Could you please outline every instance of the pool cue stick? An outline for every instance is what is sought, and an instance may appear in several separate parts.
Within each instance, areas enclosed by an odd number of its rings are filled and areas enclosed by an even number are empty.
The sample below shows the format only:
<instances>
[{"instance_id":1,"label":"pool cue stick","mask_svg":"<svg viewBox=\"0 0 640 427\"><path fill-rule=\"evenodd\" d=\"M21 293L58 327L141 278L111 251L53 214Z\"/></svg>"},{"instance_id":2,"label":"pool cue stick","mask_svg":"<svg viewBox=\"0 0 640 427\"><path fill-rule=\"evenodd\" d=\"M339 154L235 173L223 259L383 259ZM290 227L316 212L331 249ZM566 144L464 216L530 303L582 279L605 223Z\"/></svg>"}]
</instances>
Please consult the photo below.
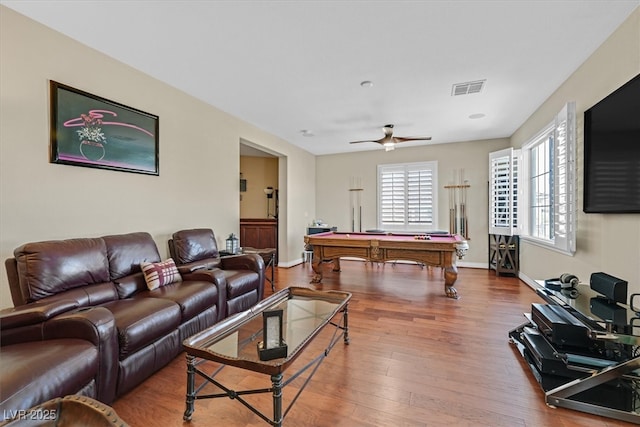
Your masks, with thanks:
<instances>
[{"instance_id":1,"label":"pool cue stick","mask_svg":"<svg viewBox=\"0 0 640 427\"><path fill-rule=\"evenodd\" d=\"M351 231L354 232L355 232L356 213L356 209L355 202L352 202L351 205Z\"/></svg>"},{"instance_id":2,"label":"pool cue stick","mask_svg":"<svg viewBox=\"0 0 640 427\"><path fill-rule=\"evenodd\" d=\"M462 188L460 189L461 195L462 204L461 219L461 235L466 238L466 219L465 221L466 215L466 201L464 195L464 189Z\"/></svg>"},{"instance_id":3,"label":"pool cue stick","mask_svg":"<svg viewBox=\"0 0 640 427\"><path fill-rule=\"evenodd\" d=\"M464 169L459 169L458 184L456 187L456 191L458 195L459 202L458 223L459 225L458 234L464 235L463 215L465 207L464 206L464 202L462 198L461 186L460 185L463 179Z\"/></svg>"},{"instance_id":4,"label":"pool cue stick","mask_svg":"<svg viewBox=\"0 0 640 427\"><path fill-rule=\"evenodd\" d=\"M454 185L452 189L453 195L453 225L452 234L457 234L458 228L458 209L457 192Z\"/></svg>"},{"instance_id":5,"label":"pool cue stick","mask_svg":"<svg viewBox=\"0 0 640 427\"><path fill-rule=\"evenodd\" d=\"M448 193L449 199L449 230L450 234L453 234L454 223L453 202L453 195L452 188L450 185L448 189L449 195Z\"/></svg>"},{"instance_id":6,"label":"pool cue stick","mask_svg":"<svg viewBox=\"0 0 640 427\"><path fill-rule=\"evenodd\" d=\"M360 191L357 191L356 200L357 200L358 214L358 229L360 233L362 230L361 221L362 223L362 213L361 198Z\"/></svg>"},{"instance_id":7,"label":"pool cue stick","mask_svg":"<svg viewBox=\"0 0 640 427\"><path fill-rule=\"evenodd\" d=\"M463 218L464 224L464 232L463 237L468 238L469 233L468 232L468 216L466 212L467 192L468 185L466 184L467 180L463 181L463 189L462 187L463 198L465 206L465 210Z\"/></svg>"},{"instance_id":8,"label":"pool cue stick","mask_svg":"<svg viewBox=\"0 0 640 427\"><path fill-rule=\"evenodd\" d=\"M460 220L461 216L462 206L461 202L459 188L457 184L455 189L456 195L456 234L460 234L461 228L461 224Z\"/></svg>"},{"instance_id":9,"label":"pool cue stick","mask_svg":"<svg viewBox=\"0 0 640 427\"><path fill-rule=\"evenodd\" d=\"M362 232L362 200L361 193L363 190L361 182L361 179L359 179L359 183L358 188L359 188L358 192L358 196L359 216L359 231Z\"/></svg>"},{"instance_id":10,"label":"pool cue stick","mask_svg":"<svg viewBox=\"0 0 640 427\"><path fill-rule=\"evenodd\" d=\"M467 207L464 198L464 189L460 188L460 200L461 198L460 207L460 234L463 238L467 236L467 224L465 219L467 214Z\"/></svg>"},{"instance_id":11,"label":"pool cue stick","mask_svg":"<svg viewBox=\"0 0 640 427\"><path fill-rule=\"evenodd\" d=\"M455 187L455 182L454 180L454 185L452 188L453 211L453 219L452 223L453 225L452 234L456 234L458 226L457 221L457 208L458 210L457 202L457 195Z\"/></svg>"},{"instance_id":12,"label":"pool cue stick","mask_svg":"<svg viewBox=\"0 0 640 427\"><path fill-rule=\"evenodd\" d=\"M349 193L351 212L351 231L355 233L355 206L356 204L354 192L355 184L355 176L351 176L350 178Z\"/></svg>"},{"instance_id":13,"label":"pool cue stick","mask_svg":"<svg viewBox=\"0 0 640 427\"><path fill-rule=\"evenodd\" d=\"M456 233L457 227L456 219L457 213L456 214L457 209L456 202L456 197L455 184L453 185L451 189L452 195L452 229L451 233L454 234Z\"/></svg>"},{"instance_id":14,"label":"pool cue stick","mask_svg":"<svg viewBox=\"0 0 640 427\"><path fill-rule=\"evenodd\" d=\"M457 191L459 192L460 202L460 209L458 221L459 221L459 233L462 237L464 234L464 226L463 221L464 209L465 209L463 200L462 199L462 194L460 190L462 189L458 188Z\"/></svg>"},{"instance_id":15,"label":"pool cue stick","mask_svg":"<svg viewBox=\"0 0 640 427\"><path fill-rule=\"evenodd\" d=\"M355 230L355 207L352 206L352 232L356 231Z\"/></svg>"}]
</instances>

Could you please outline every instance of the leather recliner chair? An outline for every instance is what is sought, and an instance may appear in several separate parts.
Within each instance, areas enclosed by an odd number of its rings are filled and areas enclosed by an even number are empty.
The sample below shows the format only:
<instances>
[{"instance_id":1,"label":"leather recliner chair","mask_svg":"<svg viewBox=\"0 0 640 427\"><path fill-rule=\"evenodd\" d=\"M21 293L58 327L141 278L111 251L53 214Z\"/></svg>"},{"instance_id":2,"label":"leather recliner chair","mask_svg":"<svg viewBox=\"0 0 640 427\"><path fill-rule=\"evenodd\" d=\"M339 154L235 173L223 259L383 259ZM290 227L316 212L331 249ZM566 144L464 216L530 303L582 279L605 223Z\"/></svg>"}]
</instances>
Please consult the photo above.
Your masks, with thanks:
<instances>
[{"instance_id":1,"label":"leather recliner chair","mask_svg":"<svg viewBox=\"0 0 640 427\"><path fill-rule=\"evenodd\" d=\"M221 319L248 309L264 298L265 267L263 258L256 254L246 254L220 257L214 233L211 229L189 229L175 232L168 243L171 256L174 260L181 274L198 271L200 274L208 272L223 271L225 283L215 283L226 289L226 302L222 308ZM212 276L212 283L216 281Z\"/></svg>"},{"instance_id":2,"label":"leather recliner chair","mask_svg":"<svg viewBox=\"0 0 640 427\"><path fill-rule=\"evenodd\" d=\"M108 403L114 400L114 396L117 367L117 332L113 315L104 307L76 308L78 304L73 300L58 300L47 302L37 302L0 311L0 350L2 362L0 366L0 408L4 419L49 399L70 394L77 394L97 399Z\"/></svg>"}]
</instances>

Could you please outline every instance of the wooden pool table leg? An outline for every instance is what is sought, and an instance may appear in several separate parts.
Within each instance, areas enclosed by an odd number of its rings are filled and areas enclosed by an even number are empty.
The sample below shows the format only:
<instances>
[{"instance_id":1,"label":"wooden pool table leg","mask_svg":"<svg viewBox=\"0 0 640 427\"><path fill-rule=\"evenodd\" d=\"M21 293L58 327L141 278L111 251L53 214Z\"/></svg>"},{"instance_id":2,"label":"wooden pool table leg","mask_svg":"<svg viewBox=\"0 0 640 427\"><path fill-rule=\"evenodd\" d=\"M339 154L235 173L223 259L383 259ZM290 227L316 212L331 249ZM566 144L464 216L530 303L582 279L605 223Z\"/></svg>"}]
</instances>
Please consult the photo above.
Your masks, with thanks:
<instances>
[{"instance_id":1,"label":"wooden pool table leg","mask_svg":"<svg viewBox=\"0 0 640 427\"><path fill-rule=\"evenodd\" d=\"M445 285L444 290L447 297L455 299L459 298L457 291L454 286L453 286L457 279L458 274L456 265L454 265L445 267L444 273L445 279Z\"/></svg>"},{"instance_id":2,"label":"wooden pool table leg","mask_svg":"<svg viewBox=\"0 0 640 427\"><path fill-rule=\"evenodd\" d=\"M314 273L313 275L310 283L314 284L321 283L322 277L323 277L321 267L321 259L314 254L314 256L312 262L312 269Z\"/></svg>"},{"instance_id":3,"label":"wooden pool table leg","mask_svg":"<svg viewBox=\"0 0 640 427\"><path fill-rule=\"evenodd\" d=\"M314 284L321 283L323 276L322 272L321 267L322 262L320 256L314 256L312 264L312 270L315 272L310 283ZM331 260L334 265L332 270L335 272L341 271L340 261L339 257Z\"/></svg>"}]
</instances>

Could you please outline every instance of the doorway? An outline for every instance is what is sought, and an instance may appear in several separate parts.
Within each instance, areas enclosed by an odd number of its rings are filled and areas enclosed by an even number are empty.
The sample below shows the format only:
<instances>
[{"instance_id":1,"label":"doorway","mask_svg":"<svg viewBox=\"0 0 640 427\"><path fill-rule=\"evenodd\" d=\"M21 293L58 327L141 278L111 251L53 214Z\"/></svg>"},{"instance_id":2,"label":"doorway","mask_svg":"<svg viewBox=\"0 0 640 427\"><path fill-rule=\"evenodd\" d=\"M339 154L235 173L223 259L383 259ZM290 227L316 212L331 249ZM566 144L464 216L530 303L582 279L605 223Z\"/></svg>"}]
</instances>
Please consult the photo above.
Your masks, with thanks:
<instances>
[{"instance_id":1,"label":"doorway","mask_svg":"<svg viewBox=\"0 0 640 427\"><path fill-rule=\"evenodd\" d=\"M245 140L240 140L240 147L240 236L240 245L259 249L270 248L276 248L275 260L277 261L279 252L281 211L281 197L283 193L281 189L281 158L277 153L271 152L263 147Z\"/></svg>"}]
</instances>

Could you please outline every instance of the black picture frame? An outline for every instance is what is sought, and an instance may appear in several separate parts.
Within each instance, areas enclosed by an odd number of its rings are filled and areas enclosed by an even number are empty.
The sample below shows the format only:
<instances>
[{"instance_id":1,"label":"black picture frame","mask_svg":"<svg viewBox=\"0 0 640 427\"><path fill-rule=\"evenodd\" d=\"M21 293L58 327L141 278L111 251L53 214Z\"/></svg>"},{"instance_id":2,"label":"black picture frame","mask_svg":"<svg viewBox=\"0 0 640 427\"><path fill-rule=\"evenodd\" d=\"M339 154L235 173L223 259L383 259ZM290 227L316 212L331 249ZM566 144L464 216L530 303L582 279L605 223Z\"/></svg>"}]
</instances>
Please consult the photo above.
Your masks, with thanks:
<instances>
[{"instance_id":1,"label":"black picture frame","mask_svg":"<svg viewBox=\"0 0 640 427\"><path fill-rule=\"evenodd\" d=\"M100 97L54 81L50 81L50 162L53 163L153 175L159 175L159 118L155 115Z\"/></svg>"}]
</instances>

